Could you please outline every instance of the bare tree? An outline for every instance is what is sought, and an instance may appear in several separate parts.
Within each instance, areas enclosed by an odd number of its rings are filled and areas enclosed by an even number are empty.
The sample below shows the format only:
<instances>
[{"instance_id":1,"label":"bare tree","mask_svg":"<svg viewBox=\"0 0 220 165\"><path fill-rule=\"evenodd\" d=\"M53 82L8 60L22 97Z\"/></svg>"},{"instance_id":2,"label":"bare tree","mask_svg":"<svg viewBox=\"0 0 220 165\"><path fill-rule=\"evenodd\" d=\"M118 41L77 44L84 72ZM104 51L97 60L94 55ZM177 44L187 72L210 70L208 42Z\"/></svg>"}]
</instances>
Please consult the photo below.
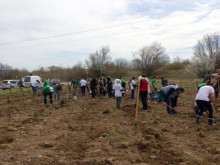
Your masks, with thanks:
<instances>
[{"instance_id":1,"label":"bare tree","mask_svg":"<svg viewBox=\"0 0 220 165\"><path fill-rule=\"evenodd\" d=\"M173 59L173 63L175 63L180 64L182 61L182 59L178 56Z\"/></svg>"},{"instance_id":2,"label":"bare tree","mask_svg":"<svg viewBox=\"0 0 220 165\"><path fill-rule=\"evenodd\" d=\"M120 77L125 76L126 73L128 69L128 61L126 59L122 58L117 58L116 60L115 58L114 65L115 65L114 68L114 77Z\"/></svg>"},{"instance_id":3,"label":"bare tree","mask_svg":"<svg viewBox=\"0 0 220 165\"><path fill-rule=\"evenodd\" d=\"M220 37L219 33L215 32L217 33L209 34L205 35L202 40L199 40L194 48L194 56L198 58L202 57L206 57L214 59L215 66L215 70L216 69L220 67Z\"/></svg>"},{"instance_id":4,"label":"bare tree","mask_svg":"<svg viewBox=\"0 0 220 165\"><path fill-rule=\"evenodd\" d=\"M156 42L155 42L150 45L151 46L146 46L141 49L133 54L135 59L133 61L135 65L136 66L142 70L140 71L147 73L147 75L152 75L156 72L155 71L169 62L169 58L165 53L165 48L160 44Z\"/></svg>"},{"instance_id":5,"label":"bare tree","mask_svg":"<svg viewBox=\"0 0 220 165\"><path fill-rule=\"evenodd\" d=\"M3 78L10 78L9 73L10 75L10 72L14 69L12 67L6 64L4 64L0 63L0 77Z\"/></svg>"},{"instance_id":6,"label":"bare tree","mask_svg":"<svg viewBox=\"0 0 220 165\"><path fill-rule=\"evenodd\" d=\"M92 53L89 57L89 59L85 61L86 64L90 72L90 75L98 77L99 76L103 74L105 74L105 66L111 62L111 57L107 54L109 54L110 50L108 46L104 46L106 47L102 47L99 51L98 49L95 53Z\"/></svg>"}]
</instances>

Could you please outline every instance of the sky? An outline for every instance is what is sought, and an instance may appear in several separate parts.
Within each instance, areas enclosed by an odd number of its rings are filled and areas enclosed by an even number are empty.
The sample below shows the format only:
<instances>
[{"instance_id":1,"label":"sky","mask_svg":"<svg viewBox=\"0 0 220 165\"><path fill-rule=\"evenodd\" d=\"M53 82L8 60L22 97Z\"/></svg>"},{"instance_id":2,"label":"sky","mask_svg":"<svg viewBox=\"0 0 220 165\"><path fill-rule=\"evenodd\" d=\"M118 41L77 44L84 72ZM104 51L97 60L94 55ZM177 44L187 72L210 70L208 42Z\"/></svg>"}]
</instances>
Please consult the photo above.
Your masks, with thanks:
<instances>
[{"instance_id":1,"label":"sky","mask_svg":"<svg viewBox=\"0 0 220 165\"><path fill-rule=\"evenodd\" d=\"M122 58L132 61L133 57L132 52L136 52L143 47L149 45L155 41L162 44L166 50L166 54L172 59L176 57L183 59L191 58L193 55L193 47L204 35L216 32L220 32L220 0L214 0L210 1L204 0L184 0L106 0L12 0L0 0L0 63L7 64L15 68L32 70L53 65L66 67L70 67L80 62L84 62L90 55L103 46L109 46L111 59Z\"/></svg>"}]
</instances>

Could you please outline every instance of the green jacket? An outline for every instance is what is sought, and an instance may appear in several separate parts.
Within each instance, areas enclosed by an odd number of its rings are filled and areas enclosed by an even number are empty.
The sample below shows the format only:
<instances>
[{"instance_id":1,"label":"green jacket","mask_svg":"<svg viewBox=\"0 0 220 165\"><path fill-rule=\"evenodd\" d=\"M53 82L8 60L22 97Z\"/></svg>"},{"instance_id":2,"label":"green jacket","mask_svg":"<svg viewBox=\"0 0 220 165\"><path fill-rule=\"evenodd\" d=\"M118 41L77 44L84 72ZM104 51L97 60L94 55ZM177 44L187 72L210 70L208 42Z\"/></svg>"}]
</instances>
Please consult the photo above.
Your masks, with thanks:
<instances>
[{"instance_id":1,"label":"green jacket","mask_svg":"<svg viewBox=\"0 0 220 165\"><path fill-rule=\"evenodd\" d=\"M157 80L153 79L148 80L151 82L153 88L156 88L156 81Z\"/></svg>"},{"instance_id":2,"label":"green jacket","mask_svg":"<svg viewBox=\"0 0 220 165\"><path fill-rule=\"evenodd\" d=\"M200 88L206 85L206 83L202 83L198 85L198 88Z\"/></svg>"},{"instance_id":3,"label":"green jacket","mask_svg":"<svg viewBox=\"0 0 220 165\"><path fill-rule=\"evenodd\" d=\"M49 82L45 80L44 83L43 92L48 93L50 93L50 87Z\"/></svg>"}]
</instances>

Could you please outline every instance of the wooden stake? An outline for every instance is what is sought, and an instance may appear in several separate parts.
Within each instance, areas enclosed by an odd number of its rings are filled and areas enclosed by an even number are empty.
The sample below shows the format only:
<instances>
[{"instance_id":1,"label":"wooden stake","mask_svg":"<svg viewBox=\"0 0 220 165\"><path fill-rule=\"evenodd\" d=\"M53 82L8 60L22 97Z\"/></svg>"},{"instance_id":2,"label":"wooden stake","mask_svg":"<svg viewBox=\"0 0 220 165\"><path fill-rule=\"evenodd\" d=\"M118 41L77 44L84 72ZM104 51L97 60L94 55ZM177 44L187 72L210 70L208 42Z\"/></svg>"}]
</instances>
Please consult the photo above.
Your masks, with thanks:
<instances>
[{"instance_id":1,"label":"wooden stake","mask_svg":"<svg viewBox=\"0 0 220 165\"><path fill-rule=\"evenodd\" d=\"M218 89L217 87L218 90L218 94L219 92L219 76L217 81L218 85ZM219 94L218 96L218 101L219 99Z\"/></svg>"},{"instance_id":2,"label":"wooden stake","mask_svg":"<svg viewBox=\"0 0 220 165\"><path fill-rule=\"evenodd\" d=\"M67 101L68 99L69 95L68 97L69 89L69 85L67 85Z\"/></svg>"},{"instance_id":3,"label":"wooden stake","mask_svg":"<svg viewBox=\"0 0 220 165\"><path fill-rule=\"evenodd\" d=\"M139 93L140 87L140 83L141 79L138 84L138 87L136 99L136 108L135 121L135 134L137 134L137 129L138 119L138 115L139 101Z\"/></svg>"}]
</instances>

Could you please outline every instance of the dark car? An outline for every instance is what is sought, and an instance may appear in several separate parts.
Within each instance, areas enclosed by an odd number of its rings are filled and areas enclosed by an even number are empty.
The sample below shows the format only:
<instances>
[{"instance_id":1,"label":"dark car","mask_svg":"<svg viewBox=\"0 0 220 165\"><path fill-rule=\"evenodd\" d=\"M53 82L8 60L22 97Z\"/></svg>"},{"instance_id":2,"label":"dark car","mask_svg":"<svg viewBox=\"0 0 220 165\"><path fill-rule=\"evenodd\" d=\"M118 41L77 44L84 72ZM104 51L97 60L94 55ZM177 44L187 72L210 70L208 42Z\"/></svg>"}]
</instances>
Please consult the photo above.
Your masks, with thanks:
<instances>
[{"instance_id":1,"label":"dark car","mask_svg":"<svg viewBox=\"0 0 220 165\"><path fill-rule=\"evenodd\" d=\"M61 81L57 79L52 79L50 82L51 85L54 86L60 83Z\"/></svg>"}]
</instances>

